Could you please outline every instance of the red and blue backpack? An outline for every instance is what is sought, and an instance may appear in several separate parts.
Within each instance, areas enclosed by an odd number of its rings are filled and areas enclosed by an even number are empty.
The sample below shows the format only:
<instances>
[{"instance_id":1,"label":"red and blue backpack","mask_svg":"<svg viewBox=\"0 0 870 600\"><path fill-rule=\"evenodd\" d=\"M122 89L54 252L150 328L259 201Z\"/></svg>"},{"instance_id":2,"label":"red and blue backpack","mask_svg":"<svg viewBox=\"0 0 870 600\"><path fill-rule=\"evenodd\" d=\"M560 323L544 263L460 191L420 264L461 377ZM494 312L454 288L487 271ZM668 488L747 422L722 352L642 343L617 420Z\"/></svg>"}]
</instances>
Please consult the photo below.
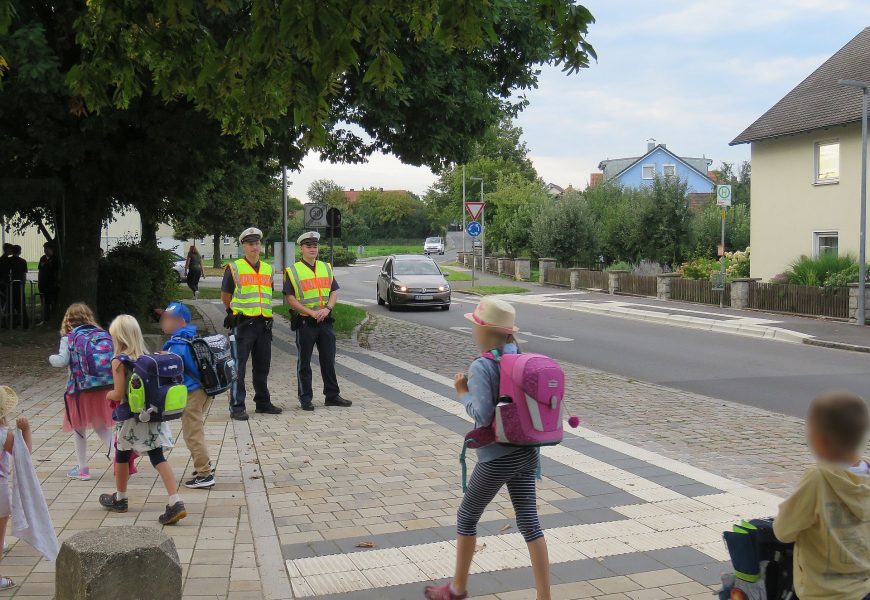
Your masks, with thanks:
<instances>
[{"instance_id":1,"label":"red and blue backpack","mask_svg":"<svg viewBox=\"0 0 870 600\"><path fill-rule=\"evenodd\" d=\"M112 339L108 332L98 327L91 325L81 325L70 332L67 337L67 341L70 354L70 369L75 392L107 387L111 387L113 383L111 361L114 354L114 348Z\"/></svg>"}]
</instances>

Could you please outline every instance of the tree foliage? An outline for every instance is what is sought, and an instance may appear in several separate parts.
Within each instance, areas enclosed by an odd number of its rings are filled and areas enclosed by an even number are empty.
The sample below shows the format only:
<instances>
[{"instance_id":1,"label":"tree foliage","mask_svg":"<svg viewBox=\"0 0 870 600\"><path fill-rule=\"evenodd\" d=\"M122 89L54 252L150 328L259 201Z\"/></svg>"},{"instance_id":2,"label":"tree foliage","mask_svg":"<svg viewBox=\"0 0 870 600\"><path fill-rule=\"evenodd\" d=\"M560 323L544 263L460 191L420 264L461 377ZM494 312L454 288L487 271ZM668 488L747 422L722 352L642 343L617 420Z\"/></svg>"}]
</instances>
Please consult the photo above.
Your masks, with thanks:
<instances>
[{"instance_id":1,"label":"tree foliage","mask_svg":"<svg viewBox=\"0 0 870 600\"><path fill-rule=\"evenodd\" d=\"M596 255L597 244L594 216L586 200L579 194L569 194L558 202L547 205L532 224L532 246L539 257L551 257L563 264L567 264L576 259L588 262L593 260Z\"/></svg>"},{"instance_id":2,"label":"tree foliage","mask_svg":"<svg viewBox=\"0 0 870 600\"><path fill-rule=\"evenodd\" d=\"M751 202L750 198L751 178L751 163L748 161L744 161L738 166L736 172L734 163L722 162L718 172L717 182L720 184L728 184L732 186L732 203L749 206Z\"/></svg>"},{"instance_id":3,"label":"tree foliage","mask_svg":"<svg viewBox=\"0 0 870 600\"><path fill-rule=\"evenodd\" d=\"M511 173L502 176L497 182L495 191L486 196L487 206L486 232L488 248L494 252L500 250L513 257L531 249L532 225L537 217L551 201L540 182L528 180L518 173Z\"/></svg>"}]
</instances>

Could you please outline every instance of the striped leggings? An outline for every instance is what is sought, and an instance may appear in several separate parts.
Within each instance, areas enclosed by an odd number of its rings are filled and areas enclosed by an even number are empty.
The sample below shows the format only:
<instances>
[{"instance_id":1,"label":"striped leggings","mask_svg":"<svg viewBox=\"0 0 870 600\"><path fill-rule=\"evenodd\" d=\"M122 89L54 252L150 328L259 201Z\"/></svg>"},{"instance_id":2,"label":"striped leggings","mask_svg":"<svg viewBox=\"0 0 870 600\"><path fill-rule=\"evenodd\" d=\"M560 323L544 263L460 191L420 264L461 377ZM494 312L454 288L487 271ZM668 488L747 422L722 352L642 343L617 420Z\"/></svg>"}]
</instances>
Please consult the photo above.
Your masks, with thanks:
<instances>
[{"instance_id":1,"label":"striped leggings","mask_svg":"<svg viewBox=\"0 0 870 600\"><path fill-rule=\"evenodd\" d=\"M507 485L510 498L516 514L517 526L527 543L544 536L536 509L536 474L539 458L537 448L525 448L486 463L477 463L470 478L468 487L458 512L457 529L459 535L468 536L476 536L478 523L485 509L503 486Z\"/></svg>"}]
</instances>

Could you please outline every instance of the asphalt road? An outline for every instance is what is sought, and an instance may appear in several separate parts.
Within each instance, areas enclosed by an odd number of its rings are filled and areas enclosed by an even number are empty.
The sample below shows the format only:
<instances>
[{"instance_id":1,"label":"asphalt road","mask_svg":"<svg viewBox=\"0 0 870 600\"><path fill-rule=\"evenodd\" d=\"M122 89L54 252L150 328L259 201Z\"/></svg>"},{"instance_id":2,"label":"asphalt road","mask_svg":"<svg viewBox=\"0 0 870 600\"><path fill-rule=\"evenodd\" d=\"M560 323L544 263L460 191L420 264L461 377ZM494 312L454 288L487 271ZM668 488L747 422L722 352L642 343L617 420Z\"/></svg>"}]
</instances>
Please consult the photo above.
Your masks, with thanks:
<instances>
[{"instance_id":1,"label":"asphalt road","mask_svg":"<svg viewBox=\"0 0 870 600\"><path fill-rule=\"evenodd\" d=\"M522 305L519 312L523 349L545 353L558 359L624 376L802 417L813 395L832 388L847 388L870 399L870 362L865 354L681 328L531 305ZM447 330L462 331L470 325L462 315L472 310L475 298L456 294L450 311L435 309L406 309L392 312L371 302L375 297L375 281L380 271L379 264L336 269L341 289L340 298L360 303L366 299L368 311ZM455 252L448 252L439 262L455 259Z\"/></svg>"}]
</instances>

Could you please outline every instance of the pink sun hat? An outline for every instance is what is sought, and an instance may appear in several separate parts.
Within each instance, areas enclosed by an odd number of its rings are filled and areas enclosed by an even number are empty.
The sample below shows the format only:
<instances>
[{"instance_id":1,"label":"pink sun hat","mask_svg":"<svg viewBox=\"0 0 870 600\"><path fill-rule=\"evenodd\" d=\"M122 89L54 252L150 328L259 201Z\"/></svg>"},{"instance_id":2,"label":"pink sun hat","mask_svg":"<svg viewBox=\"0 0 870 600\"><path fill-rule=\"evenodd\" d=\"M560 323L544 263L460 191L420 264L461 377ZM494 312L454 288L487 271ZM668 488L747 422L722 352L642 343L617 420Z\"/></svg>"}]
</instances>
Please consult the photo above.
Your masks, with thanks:
<instances>
[{"instance_id":1,"label":"pink sun hat","mask_svg":"<svg viewBox=\"0 0 870 600\"><path fill-rule=\"evenodd\" d=\"M464 316L466 319L479 326L494 329L506 333L516 333L520 329L515 325L516 315L514 308L508 303L499 299L483 297L472 314L467 312Z\"/></svg>"}]
</instances>

